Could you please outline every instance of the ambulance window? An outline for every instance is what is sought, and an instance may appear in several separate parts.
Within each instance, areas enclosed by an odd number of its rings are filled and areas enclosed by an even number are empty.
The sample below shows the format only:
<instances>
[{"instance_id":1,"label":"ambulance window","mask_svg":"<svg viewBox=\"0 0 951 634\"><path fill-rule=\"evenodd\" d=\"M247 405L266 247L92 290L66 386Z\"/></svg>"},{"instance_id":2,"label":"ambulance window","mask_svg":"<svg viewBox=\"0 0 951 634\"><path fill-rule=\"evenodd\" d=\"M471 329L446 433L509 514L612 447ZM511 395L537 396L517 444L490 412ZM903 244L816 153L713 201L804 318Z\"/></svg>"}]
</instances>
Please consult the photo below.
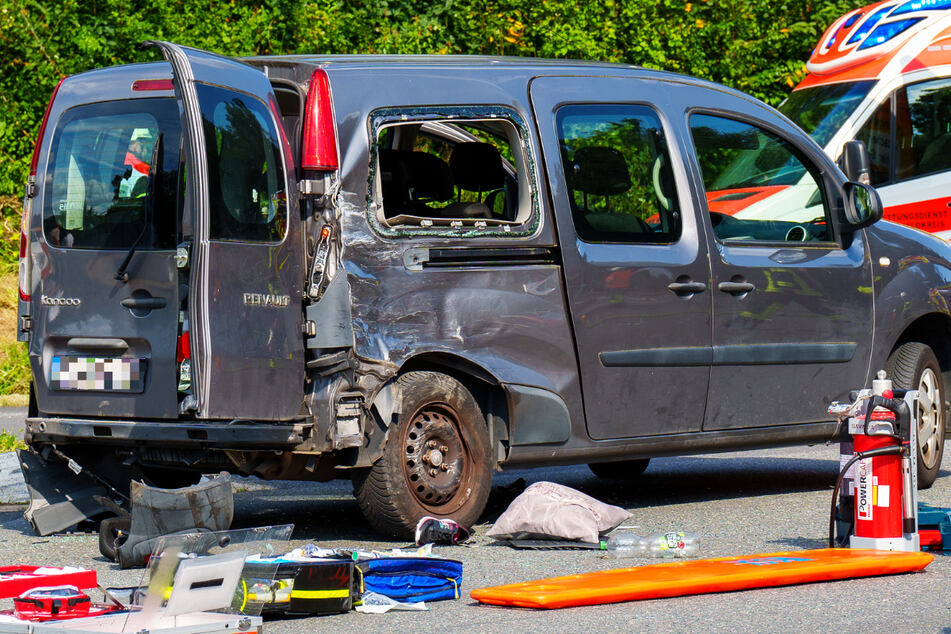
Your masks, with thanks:
<instances>
[{"instance_id":1,"label":"ambulance window","mask_svg":"<svg viewBox=\"0 0 951 634\"><path fill-rule=\"evenodd\" d=\"M174 247L176 242L180 151L180 128L178 107L174 99L139 99L82 105L66 111L60 119L52 141L45 183L44 210L44 232L49 245L66 248L125 249L131 246L141 234L137 249L162 249Z\"/></svg>"},{"instance_id":2,"label":"ambulance window","mask_svg":"<svg viewBox=\"0 0 951 634\"><path fill-rule=\"evenodd\" d=\"M891 133L891 98L879 107L863 126L855 138L864 142L868 150L870 161L870 174L871 184L877 186L890 181Z\"/></svg>"},{"instance_id":3,"label":"ambulance window","mask_svg":"<svg viewBox=\"0 0 951 634\"><path fill-rule=\"evenodd\" d=\"M286 227L286 197L284 168L278 133L268 108L262 103L251 97L216 87L199 84L197 90L204 126L208 173L211 239L247 242L278 242L283 239Z\"/></svg>"},{"instance_id":4,"label":"ambulance window","mask_svg":"<svg viewBox=\"0 0 951 634\"><path fill-rule=\"evenodd\" d=\"M948 170L951 166L951 79L943 79L911 85L898 93L907 92L907 109L896 116L896 144L898 151L898 178L911 178ZM899 93L899 105L903 101Z\"/></svg>"}]
</instances>

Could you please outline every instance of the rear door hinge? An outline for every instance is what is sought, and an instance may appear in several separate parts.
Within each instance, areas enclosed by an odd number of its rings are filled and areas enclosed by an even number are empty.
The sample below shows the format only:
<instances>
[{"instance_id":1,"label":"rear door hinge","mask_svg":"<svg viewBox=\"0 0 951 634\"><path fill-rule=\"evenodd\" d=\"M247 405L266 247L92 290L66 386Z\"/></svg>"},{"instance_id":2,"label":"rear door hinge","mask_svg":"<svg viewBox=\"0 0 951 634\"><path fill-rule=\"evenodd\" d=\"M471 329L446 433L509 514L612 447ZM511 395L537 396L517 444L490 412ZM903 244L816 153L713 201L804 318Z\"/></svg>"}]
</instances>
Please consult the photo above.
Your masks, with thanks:
<instances>
[{"instance_id":1,"label":"rear door hinge","mask_svg":"<svg viewBox=\"0 0 951 634\"><path fill-rule=\"evenodd\" d=\"M308 196L323 196L326 191L326 184L324 179L304 179L298 182L298 188L301 195Z\"/></svg>"},{"instance_id":2,"label":"rear door hinge","mask_svg":"<svg viewBox=\"0 0 951 634\"><path fill-rule=\"evenodd\" d=\"M176 250L175 261L176 267L179 269L184 269L188 267L190 258L189 251L189 244L186 242L177 246Z\"/></svg>"}]
</instances>

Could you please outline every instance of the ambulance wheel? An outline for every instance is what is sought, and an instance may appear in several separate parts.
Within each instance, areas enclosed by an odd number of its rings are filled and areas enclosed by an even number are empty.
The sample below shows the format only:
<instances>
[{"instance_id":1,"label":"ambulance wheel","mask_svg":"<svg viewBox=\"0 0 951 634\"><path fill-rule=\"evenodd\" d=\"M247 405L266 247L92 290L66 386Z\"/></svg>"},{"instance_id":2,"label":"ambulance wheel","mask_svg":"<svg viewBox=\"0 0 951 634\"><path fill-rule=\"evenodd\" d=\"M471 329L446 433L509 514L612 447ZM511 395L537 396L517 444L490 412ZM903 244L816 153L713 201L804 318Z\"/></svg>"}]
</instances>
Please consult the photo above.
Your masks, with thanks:
<instances>
[{"instance_id":1,"label":"ambulance wheel","mask_svg":"<svg viewBox=\"0 0 951 634\"><path fill-rule=\"evenodd\" d=\"M597 463L591 463L587 465L594 475L601 479L626 480L634 479L642 475L650 462L649 458L613 462Z\"/></svg>"},{"instance_id":2,"label":"ambulance wheel","mask_svg":"<svg viewBox=\"0 0 951 634\"><path fill-rule=\"evenodd\" d=\"M919 392L918 423L918 454L917 458L918 488L923 489L929 488L937 477L942 460L945 436L946 410L945 404L946 396L940 366L931 348L919 342L908 342L898 347L891 355L885 365L886 372L896 388L909 390L916 388Z\"/></svg>"},{"instance_id":3,"label":"ambulance wheel","mask_svg":"<svg viewBox=\"0 0 951 634\"><path fill-rule=\"evenodd\" d=\"M397 380L402 396L401 412L389 432L382 456L371 468L354 475L354 492L359 506L369 523L379 532L404 539L413 539L417 523L424 516L449 517L468 529L476 522L485 507L491 487L492 465L488 430L482 411L467 388L453 378L436 372L417 371L404 374Z\"/></svg>"}]
</instances>

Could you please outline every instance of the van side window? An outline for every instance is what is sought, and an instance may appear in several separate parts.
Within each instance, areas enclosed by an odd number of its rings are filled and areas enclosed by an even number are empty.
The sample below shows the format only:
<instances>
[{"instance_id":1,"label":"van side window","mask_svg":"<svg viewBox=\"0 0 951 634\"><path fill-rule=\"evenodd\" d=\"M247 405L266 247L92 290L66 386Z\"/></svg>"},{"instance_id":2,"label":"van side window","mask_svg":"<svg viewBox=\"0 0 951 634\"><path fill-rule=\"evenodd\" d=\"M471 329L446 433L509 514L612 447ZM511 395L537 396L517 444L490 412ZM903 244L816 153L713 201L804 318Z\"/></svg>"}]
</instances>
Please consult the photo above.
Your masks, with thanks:
<instances>
[{"instance_id":1,"label":"van side window","mask_svg":"<svg viewBox=\"0 0 951 634\"><path fill-rule=\"evenodd\" d=\"M432 226L472 227L495 226L525 222L532 212L526 165L518 133L514 125L505 119L477 120L446 119L384 125L378 134L376 148L378 162L377 184L382 203L381 222L388 226Z\"/></svg>"},{"instance_id":2,"label":"van side window","mask_svg":"<svg viewBox=\"0 0 951 634\"><path fill-rule=\"evenodd\" d=\"M211 239L248 242L278 242L283 239L286 228L286 196L283 157L279 143L279 136L268 108L256 99L238 93L199 83L197 90L204 127L208 169Z\"/></svg>"},{"instance_id":3,"label":"van side window","mask_svg":"<svg viewBox=\"0 0 951 634\"><path fill-rule=\"evenodd\" d=\"M811 242L832 240L825 195L816 167L802 157L792 144L771 132L749 123L707 114L692 114L689 121L714 233L721 241L772 241Z\"/></svg>"},{"instance_id":4,"label":"van side window","mask_svg":"<svg viewBox=\"0 0 951 634\"><path fill-rule=\"evenodd\" d=\"M912 84L897 92L898 104L896 115L896 146L898 157L896 176L899 180L917 177L951 169L951 78Z\"/></svg>"},{"instance_id":5,"label":"van side window","mask_svg":"<svg viewBox=\"0 0 951 634\"><path fill-rule=\"evenodd\" d=\"M556 119L565 177L576 231L581 239L591 242L650 243L668 243L676 241L681 233L681 214L663 129L659 119L650 107L638 105L571 105L559 109Z\"/></svg>"},{"instance_id":6,"label":"van side window","mask_svg":"<svg viewBox=\"0 0 951 634\"><path fill-rule=\"evenodd\" d=\"M173 99L137 99L84 105L67 110L58 122L51 148L44 198L44 232L49 245L66 248L119 249L131 247L141 233L138 249L161 249L174 247L177 235L177 194L180 153L180 125L177 105Z\"/></svg>"}]
</instances>

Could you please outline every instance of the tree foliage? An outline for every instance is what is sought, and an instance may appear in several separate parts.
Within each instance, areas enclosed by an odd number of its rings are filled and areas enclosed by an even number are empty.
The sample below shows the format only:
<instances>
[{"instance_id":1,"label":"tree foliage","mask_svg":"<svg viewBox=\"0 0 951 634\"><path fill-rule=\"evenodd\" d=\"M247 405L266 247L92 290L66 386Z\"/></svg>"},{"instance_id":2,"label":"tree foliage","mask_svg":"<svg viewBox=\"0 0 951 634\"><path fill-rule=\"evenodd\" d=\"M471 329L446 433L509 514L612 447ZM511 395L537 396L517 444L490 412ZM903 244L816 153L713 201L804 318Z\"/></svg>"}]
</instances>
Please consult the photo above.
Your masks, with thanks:
<instances>
[{"instance_id":1,"label":"tree foliage","mask_svg":"<svg viewBox=\"0 0 951 634\"><path fill-rule=\"evenodd\" d=\"M804 74L804 62L824 28L843 12L864 3L842 0L659 0L652 2L605 0L596 3L573 0L203 0L0 0L0 194L19 194L27 175L33 144L48 99L60 77L107 65L158 59L156 50L139 51L136 44L147 39L165 39L230 55L297 53L418 53L507 55L586 59L637 64L711 79L740 89L776 105Z\"/></svg>"}]
</instances>

